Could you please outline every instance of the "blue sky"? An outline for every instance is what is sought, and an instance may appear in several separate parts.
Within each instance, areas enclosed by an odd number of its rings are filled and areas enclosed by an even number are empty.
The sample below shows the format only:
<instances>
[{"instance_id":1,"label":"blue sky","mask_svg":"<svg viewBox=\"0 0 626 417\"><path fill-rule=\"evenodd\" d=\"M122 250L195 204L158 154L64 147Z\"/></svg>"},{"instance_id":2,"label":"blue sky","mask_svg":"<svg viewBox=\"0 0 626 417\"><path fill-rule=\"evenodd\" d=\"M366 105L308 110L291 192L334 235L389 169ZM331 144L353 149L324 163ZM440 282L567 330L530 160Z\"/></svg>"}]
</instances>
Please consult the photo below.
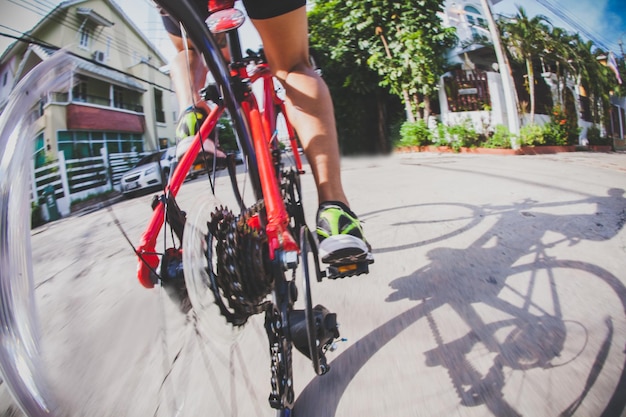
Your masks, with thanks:
<instances>
[{"instance_id":1,"label":"blue sky","mask_svg":"<svg viewBox=\"0 0 626 417\"><path fill-rule=\"evenodd\" d=\"M579 32L584 38L591 38L597 43L621 56L618 40L622 39L626 44L626 9L625 0L500 0L493 7L494 13L514 14L519 4L531 15L542 14L549 18L554 25L573 32ZM30 28L40 20L44 14L60 2L59 0L0 0L0 32L16 35ZM162 28L159 17L150 0L117 0L117 3L134 22L162 52L166 58L170 58L174 52ZM245 31L246 47L257 47L259 40L250 24ZM0 52L4 50L13 40L0 36Z\"/></svg>"},{"instance_id":2,"label":"blue sky","mask_svg":"<svg viewBox=\"0 0 626 417\"><path fill-rule=\"evenodd\" d=\"M570 32L579 33L586 39L592 39L595 43L620 55L619 39L626 43L626 0L500 0L500 2L493 6L493 12L508 15L515 14L518 5L524 7L529 15L541 14L549 18L553 25L564 28Z\"/></svg>"}]
</instances>

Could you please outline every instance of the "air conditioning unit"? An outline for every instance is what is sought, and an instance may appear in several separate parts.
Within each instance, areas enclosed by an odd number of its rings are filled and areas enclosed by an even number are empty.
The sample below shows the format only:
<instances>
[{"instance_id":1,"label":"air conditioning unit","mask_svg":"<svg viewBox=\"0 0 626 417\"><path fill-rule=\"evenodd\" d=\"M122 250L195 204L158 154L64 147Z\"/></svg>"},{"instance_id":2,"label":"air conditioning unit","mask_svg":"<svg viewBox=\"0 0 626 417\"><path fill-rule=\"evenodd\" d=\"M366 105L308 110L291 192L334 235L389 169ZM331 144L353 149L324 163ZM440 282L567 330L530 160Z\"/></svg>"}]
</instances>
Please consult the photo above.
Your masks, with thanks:
<instances>
[{"instance_id":1,"label":"air conditioning unit","mask_svg":"<svg viewBox=\"0 0 626 417\"><path fill-rule=\"evenodd\" d=\"M101 63L105 61L105 53L102 51L95 51L93 54L93 59L98 62Z\"/></svg>"}]
</instances>

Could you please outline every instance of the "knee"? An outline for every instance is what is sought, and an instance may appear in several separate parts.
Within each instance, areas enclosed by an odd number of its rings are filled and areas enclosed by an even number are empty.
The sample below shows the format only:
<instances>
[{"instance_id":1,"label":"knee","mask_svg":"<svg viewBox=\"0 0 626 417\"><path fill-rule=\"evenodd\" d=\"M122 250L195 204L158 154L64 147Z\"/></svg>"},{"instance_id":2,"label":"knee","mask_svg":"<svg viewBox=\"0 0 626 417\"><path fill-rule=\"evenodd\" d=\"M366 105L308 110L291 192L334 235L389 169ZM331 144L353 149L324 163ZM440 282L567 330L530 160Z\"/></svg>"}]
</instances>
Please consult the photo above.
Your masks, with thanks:
<instances>
[{"instance_id":1,"label":"knee","mask_svg":"<svg viewBox=\"0 0 626 417\"><path fill-rule=\"evenodd\" d=\"M285 82L294 75L300 76L302 75L314 77L318 75L317 74L311 65L308 60L302 60L290 66L286 67L282 69L278 68L273 70L273 75L277 78L282 82Z\"/></svg>"},{"instance_id":2,"label":"knee","mask_svg":"<svg viewBox=\"0 0 626 417\"><path fill-rule=\"evenodd\" d=\"M183 52L187 50L194 50L195 52L195 49L193 45L190 41L187 41L187 45L185 47L185 43L182 38L171 34L169 34L169 37L173 45L178 53Z\"/></svg>"}]
</instances>

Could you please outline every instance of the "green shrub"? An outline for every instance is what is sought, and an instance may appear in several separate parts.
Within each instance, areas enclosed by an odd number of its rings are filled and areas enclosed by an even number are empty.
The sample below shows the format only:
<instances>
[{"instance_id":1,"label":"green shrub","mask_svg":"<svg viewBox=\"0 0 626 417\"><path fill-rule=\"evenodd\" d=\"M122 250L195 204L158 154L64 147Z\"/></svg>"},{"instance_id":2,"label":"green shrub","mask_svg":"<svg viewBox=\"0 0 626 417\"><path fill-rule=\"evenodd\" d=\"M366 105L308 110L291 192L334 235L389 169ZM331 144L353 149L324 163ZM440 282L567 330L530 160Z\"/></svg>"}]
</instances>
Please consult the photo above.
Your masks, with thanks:
<instances>
[{"instance_id":1,"label":"green shrub","mask_svg":"<svg viewBox=\"0 0 626 417\"><path fill-rule=\"evenodd\" d=\"M435 133L433 137L433 144L437 146L449 146L448 126L442 123L438 123L437 126Z\"/></svg>"},{"instance_id":2,"label":"green shrub","mask_svg":"<svg viewBox=\"0 0 626 417\"><path fill-rule=\"evenodd\" d=\"M561 146L567 144L567 132L559 125L552 122L548 122L543 127L543 132L544 144L549 145L556 145Z\"/></svg>"},{"instance_id":3,"label":"green shrub","mask_svg":"<svg viewBox=\"0 0 626 417\"><path fill-rule=\"evenodd\" d=\"M524 126L520 129L519 142L518 142L520 146L526 146L530 147L538 145L543 145L545 142L544 131L543 127L533 123Z\"/></svg>"},{"instance_id":4,"label":"green shrub","mask_svg":"<svg viewBox=\"0 0 626 417\"><path fill-rule=\"evenodd\" d=\"M587 138L590 146L591 145L598 145L600 141L600 130L597 126L592 126L588 128L587 133Z\"/></svg>"},{"instance_id":5,"label":"green shrub","mask_svg":"<svg viewBox=\"0 0 626 417\"><path fill-rule=\"evenodd\" d=\"M493 148L508 149L512 147L512 143L511 141L513 136L510 132L507 126L500 124L495 126L493 134L489 136L486 140L482 145L482 147L489 148Z\"/></svg>"},{"instance_id":6,"label":"green shrub","mask_svg":"<svg viewBox=\"0 0 626 417\"><path fill-rule=\"evenodd\" d=\"M449 145L456 150L460 149L460 147L477 147L480 143L480 136L473 127L471 120L465 119L462 123L450 126L448 126L447 131L450 137Z\"/></svg>"},{"instance_id":7,"label":"green shrub","mask_svg":"<svg viewBox=\"0 0 626 417\"><path fill-rule=\"evenodd\" d=\"M595 126L590 126L587 131L587 138L590 145L612 145L612 139L610 138L601 136L601 132L599 128Z\"/></svg>"},{"instance_id":8,"label":"green shrub","mask_svg":"<svg viewBox=\"0 0 626 417\"><path fill-rule=\"evenodd\" d=\"M543 126L545 145L567 145L568 141L576 144L580 130L575 121L571 120L568 117L565 111L561 106L558 105L554 107L550 116L550 122Z\"/></svg>"},{"instance_id":9,"label":"green shrub","mask_svg":"<svg viewBox=\"0 0 626 417\"><path fill-rule=\"evenodd\" d=\"M434 133L433 142L434 144L438 145L443 146L444 141L447 146L447 127L445 124L441 123L437 123L436 129Z\"/></svg>"},{"instance_id":10,"label":"green shrub","mask_svg":"<svg viewBox=\"0 0 626 417\"><path fill-rule=\"evenodd\" d=\"M428 128L427 123L423 120L419 120L415 122L404 122L400 128L400 138L399 144L402 146L424 146L432 143L433 134Z\"/></svg>"},{"instance_id":11,"label":"green shrub","mask_svg":"<svg viewBox=\"0 0 626 417\"><path fill-rule=\"evenodd\" d=\"M34 228L43 225L45 222L42 216L41 210L41 206L32 202L31 205L31 228Z\"/></svg>"}]
</instances>

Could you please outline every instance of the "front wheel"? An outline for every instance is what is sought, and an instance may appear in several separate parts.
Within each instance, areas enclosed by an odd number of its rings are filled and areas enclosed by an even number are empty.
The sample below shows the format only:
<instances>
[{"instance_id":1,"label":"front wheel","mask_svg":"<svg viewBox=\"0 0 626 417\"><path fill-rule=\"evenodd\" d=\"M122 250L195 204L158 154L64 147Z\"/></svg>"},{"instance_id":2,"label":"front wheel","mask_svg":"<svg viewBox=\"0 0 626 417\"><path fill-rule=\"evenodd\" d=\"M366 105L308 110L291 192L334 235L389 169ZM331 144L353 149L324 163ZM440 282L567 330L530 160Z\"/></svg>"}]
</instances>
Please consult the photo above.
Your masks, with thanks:
<instances>
[{"instance_id":1,"label":"front wheel","mask_svg":"<svg viewBox=\"0 0 626 417\"><path fill-rule=\"evenodd\" d=\"M68 84L71 74L71 57L64 53L57 53L33 69L14 89L0 118L0 263L0 311L0 373L4 382L23 411L30 416L48 416L55 408L50 388L46 380L40 355L38 319L34 293L34 277L32 261L30 223L31 204L30 199L30 171L33 145L32 138L36 137L37 113L33 111L40 99Z\"/></svg>"}]
</instances>

